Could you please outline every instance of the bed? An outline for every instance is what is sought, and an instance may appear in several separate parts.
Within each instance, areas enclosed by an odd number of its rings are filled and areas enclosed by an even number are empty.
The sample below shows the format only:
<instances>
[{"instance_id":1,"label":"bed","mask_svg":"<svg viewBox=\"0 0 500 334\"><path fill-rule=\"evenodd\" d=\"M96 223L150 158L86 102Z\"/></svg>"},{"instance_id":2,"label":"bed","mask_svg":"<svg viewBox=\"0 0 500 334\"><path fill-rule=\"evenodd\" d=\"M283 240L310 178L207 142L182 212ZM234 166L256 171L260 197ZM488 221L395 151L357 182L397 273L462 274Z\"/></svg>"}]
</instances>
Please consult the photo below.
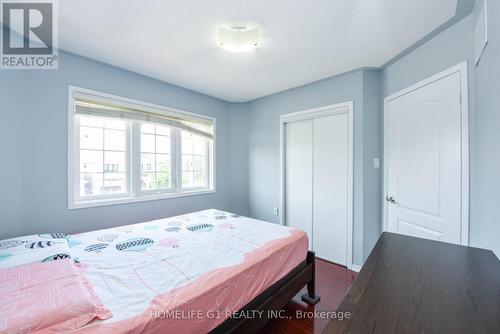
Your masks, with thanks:
<instances>
[{"instance_id":1,"label":"bed","mask_svg":"<svg viewBox=\"0 0 500 334\"><path fill-rule=\"evenodd\" d=\"M67 236L63 235L69 249L68 254L81 270L102 304L113 315L102 320L96 319L74 331L78 333L156 333L160 332L201 333L256 332L273 314L267 311L279 310L307 284L308 292L302 299L314 305L319 299L314 292L314 253L307 251L308 243L306 234L295 229L265 222L217 210L212 209L184 215L137 224Z\"/></svg>"}]
</instances>

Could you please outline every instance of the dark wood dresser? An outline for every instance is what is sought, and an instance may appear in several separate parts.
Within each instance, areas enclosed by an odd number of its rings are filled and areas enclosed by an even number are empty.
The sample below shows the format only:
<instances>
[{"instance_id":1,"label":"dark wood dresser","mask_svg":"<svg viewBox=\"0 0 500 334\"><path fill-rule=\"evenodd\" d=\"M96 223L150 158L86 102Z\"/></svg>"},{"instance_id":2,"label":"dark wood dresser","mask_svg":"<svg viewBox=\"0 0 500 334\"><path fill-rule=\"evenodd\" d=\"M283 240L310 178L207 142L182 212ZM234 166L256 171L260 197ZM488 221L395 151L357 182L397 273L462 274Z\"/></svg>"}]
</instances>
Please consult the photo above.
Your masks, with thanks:
<instances>
[{"instance_id":1,"label":"dark wood dresser","mask_svg":"<svg viewBox=\"0 0 500 334\"><path fill-rule=\"evenodd\" d=\"M337 311L349 312L351 316L347 319L330 321L323 333L435 333L439 334L452 333L500 333L500 262L492 251L444 243L389 233L383 233Z\"/></svg>"}]
</instances>

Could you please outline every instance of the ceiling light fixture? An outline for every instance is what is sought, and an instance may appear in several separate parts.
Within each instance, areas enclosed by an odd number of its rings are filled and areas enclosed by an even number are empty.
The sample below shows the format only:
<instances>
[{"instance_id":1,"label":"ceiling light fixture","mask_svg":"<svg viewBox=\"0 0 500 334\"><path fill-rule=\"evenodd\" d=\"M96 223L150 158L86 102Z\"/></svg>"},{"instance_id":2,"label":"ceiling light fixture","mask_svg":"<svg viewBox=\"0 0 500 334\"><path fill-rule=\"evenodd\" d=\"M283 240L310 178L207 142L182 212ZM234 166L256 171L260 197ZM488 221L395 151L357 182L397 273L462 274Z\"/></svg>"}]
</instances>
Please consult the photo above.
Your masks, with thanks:
<instances>
[{"instance_id":1,"label":"ceiling light fixture","mask_svg":"<svg viewBox=\"0 0 500 334\"><path fill-rule=\"evenodd\" d=\"M259 45L260 39L260 31L259 27L250 28L242 26L229 27L231 28L223 27L219 27L219 45L225 49L231 52L239 53L251 51Z\"/></svg>"}]
</instances>

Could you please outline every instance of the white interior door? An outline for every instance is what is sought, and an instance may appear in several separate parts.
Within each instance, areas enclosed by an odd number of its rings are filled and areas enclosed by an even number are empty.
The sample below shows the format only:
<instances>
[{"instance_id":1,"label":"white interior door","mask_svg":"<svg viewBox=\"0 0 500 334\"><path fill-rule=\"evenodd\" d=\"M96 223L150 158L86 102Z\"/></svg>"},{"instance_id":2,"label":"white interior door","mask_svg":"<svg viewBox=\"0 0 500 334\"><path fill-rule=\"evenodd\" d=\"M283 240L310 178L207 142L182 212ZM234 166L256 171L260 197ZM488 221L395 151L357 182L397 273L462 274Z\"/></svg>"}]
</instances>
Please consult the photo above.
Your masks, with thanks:
<instances>
[{"instance_id":1,"label":"white interior door","mask_svg":"<svg viewBox=\"0 0 500 334\"><path fill-rule=\"evenodd\" d=\"M309 241L309 248L311 251L313 242L312 225L312 207L313 195L312 191L313 185L313 149L312 120L305 120L285 124L285 218L288 226L294 227L307 233Z\"/></svg>"},{"instance_id":2,"label":"white interior door","mask_svg":"<svg viewBox=\"0 0 500 334\"><path fill-rule=\"evenodd\" d=\"M387 102L386 106L387 128L387 198L387 224L388 231L419 237L460 244L461 240L462 161L461 112L460 94L461 90L461 77L459 72L454 73Z\"/></svg>"},{"instance_id":3,"label":"white interior door","mask_svg":"<svg viewBox=\"0 0 500 334\"><path fill-rule=\"evenodd\" d=\"M341 113L335 115L313 119L313 236L314 240L313 247L318 257L343 265L347 264L348 193L348 113Z\"/></svg>"}]
</instances>

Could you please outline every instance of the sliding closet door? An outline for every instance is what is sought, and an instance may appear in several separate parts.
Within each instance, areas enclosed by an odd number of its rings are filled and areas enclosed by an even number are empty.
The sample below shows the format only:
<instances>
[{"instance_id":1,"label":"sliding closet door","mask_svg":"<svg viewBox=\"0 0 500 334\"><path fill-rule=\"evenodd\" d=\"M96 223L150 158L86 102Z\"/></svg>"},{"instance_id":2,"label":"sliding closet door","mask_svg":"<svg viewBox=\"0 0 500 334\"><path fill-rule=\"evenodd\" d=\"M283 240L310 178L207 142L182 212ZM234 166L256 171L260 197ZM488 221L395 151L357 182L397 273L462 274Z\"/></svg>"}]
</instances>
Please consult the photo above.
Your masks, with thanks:
<instances>
[{"instance_id":1,"label":"sliding closet door","mask_svg":"<svg viewBox=\"0 0 500 334\"><path fill-rule=\"evenodd\" d=\"M312 233L312 206L313 196L312 192L313 172L312 168L313 164L313 149L312 120L305 120L285 124L285 219L287 225L301 230L307 233L309 240L309 249L312 249L313 238Z\"/></svg>"},{"instance_id":2,"label":"sliding closet door","mask_svg":"<svg viewBox=\"0 0 500 334\"><path fill-rule=\"evenodd\" d=\"M314 250L317 256L339 264L346 265L347 259L346 245L347 241L348 177L348 117L347 113L313 119L313 228Z\"/></svg>"}]
</instances>

